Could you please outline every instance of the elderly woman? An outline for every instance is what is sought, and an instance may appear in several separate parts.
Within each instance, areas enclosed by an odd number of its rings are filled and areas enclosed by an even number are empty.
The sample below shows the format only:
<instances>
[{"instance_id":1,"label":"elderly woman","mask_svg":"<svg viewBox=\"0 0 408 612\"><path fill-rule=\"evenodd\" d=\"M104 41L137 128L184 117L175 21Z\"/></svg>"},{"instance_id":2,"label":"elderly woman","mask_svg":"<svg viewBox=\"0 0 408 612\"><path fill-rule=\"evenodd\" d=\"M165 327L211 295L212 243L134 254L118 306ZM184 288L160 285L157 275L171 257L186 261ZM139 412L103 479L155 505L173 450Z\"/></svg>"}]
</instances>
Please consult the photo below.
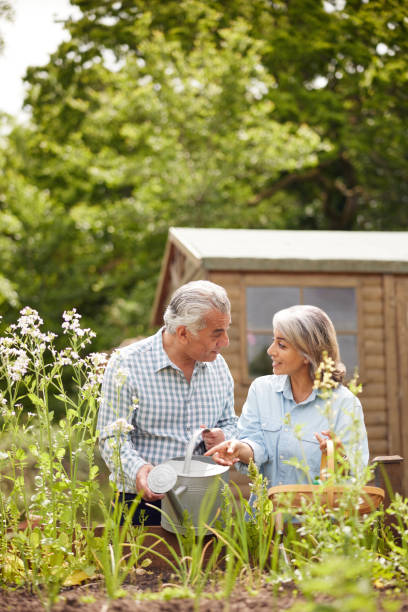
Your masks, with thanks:
<instances>
[{"instance_id":1,"label":"elderly woman","mask_svg":"<svg viewBox=\"0 0 408 612\"><path fill-rule=\"evenodd\" d=\"M325 452L328 437L335 439L338 446L342 444L354 471L368 463L368 444L361 403L343 383L345 368L341 362L335 329L328 315L316 306L298 305L277 312L273 319L274 338L267 352L272 361L273 375L262 376L252 383L238 425L238 439L225 441L211 448L205 455L212 455L214 460L221 465L232 465L237 462L237 468L244 471L251 459L267 479L269 486L310 482L319 476L321 452ZM334 387L332 397L328 401L314 386L315 375L325 355L333 361L328 376L328 386ZM297 465L291 465L288 460L297 458Z\"/></svg>"}]
</instances>

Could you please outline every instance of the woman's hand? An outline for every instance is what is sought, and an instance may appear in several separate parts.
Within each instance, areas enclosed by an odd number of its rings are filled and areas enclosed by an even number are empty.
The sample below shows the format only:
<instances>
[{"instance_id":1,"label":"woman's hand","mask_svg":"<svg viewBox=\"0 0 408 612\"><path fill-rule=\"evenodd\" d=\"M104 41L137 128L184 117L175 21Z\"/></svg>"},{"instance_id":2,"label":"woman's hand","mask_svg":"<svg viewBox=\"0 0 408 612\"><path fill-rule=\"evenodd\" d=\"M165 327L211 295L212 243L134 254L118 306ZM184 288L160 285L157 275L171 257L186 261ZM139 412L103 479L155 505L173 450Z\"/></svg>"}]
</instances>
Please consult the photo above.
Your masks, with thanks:
<instances>
[{"instance_id":1,"label":"woman's hand","mask_svg":"<svg viewBox=\"0 0 408 612\"><path fill-rule=\"evenodd\" d=\"M328 430L319 432L314 434L319 443L321 452L323 453L327 453L327 438L332 439L334 443L334 447L336 452L340 450L344 452L344 448L342 443L335 433Z\"/></svg>"},{"instance_id":2,"label":"woman's hand","mask_svg":"<svg viewBox=\"0 0 408 612\"><path fill-rule=\"evenodd\" d=\"M250 459L253 459L253 450L248 444L234 439L225 441L213 447L206 452L204 456L212 456L215 462L221 465L231 466L240 460L245 463L249 463Z\"/></svg>"}]
</instances>

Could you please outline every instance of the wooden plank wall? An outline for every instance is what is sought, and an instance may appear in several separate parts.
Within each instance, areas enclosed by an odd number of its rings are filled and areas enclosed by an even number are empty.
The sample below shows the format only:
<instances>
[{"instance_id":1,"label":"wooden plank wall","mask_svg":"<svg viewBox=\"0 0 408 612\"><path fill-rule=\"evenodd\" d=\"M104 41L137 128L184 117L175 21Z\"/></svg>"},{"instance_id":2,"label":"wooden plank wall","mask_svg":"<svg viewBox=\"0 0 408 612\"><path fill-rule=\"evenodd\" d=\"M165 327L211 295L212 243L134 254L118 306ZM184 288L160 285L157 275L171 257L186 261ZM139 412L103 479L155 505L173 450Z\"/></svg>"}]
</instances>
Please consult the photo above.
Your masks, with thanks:
<instances>
[{"instance_id":1,"label":"wooden plank wall","mask_svg":"<svg viewBox=\"0 0 408 612\"><path fill-rule=\"evenodd\" d=\"M381 274L377 275L357 275L358 281L358 314L360 326L359 343L360 371L360 379L363 384L363 392L360 398L363 404L371 457L379 455L396 454L401 452L395 436L400 427L398 420L398 408L396 382L392 380L395 375L395 366L397 359L395 342L391 341L389 335L385 336L386 320L388 325L395 320L395 309L389 297L393 290ZM245 317L244 308L244 290L241 273L237 272L211 272L207 278L225 287L231 300L232 312L232 323L230 331L230 345L223 353L229 365L235 381L235 398L237 414L240 414L248 389L248 382L244 380L242 373L242 363L243 353L240 334L240 320Z\"/></svg>"},{"instance_id":2,"label":"wooden plank wall","mask_svg":"<svg viewBox=\"0 0 408 612\"><path fill-rule=\"evenodd\" d=\"M383 275L360 275L358 293L360 381L363 385L363 392L360 397L363 407L369 442L370 456L385 455L390 454L389 441L389 404L391 389L387 389L386 350L387 343L385 336L385 314L390 305L385 303ZM388 349L390 359L395 350L389 342Z\"/></svg>"},{"instance_id":3,"label":"wooden plank wall","mask_svg":"<svg viewBox=\"0 0 408 612\"><path fill-rule=\"evenodd\" d=\"M363 384L362 402L368 434L371 457L386 455L401 455L404 459L404 467L408 459L408 275L356 274L354 278L357 285L357 301L359 325L358 343L360 367L360 380ZM227 291L232 305L232 324L230 330L230 345L223 353L228 363L235 382L235 408L239 416L250 386L245 374L246 344L240 330L245 329L246 322L244 274L239 271L208 271L186 260L184 255L171 257L168 273L170 277L163 305L167 302L168 296L176 286L193 279L206 278L223 286ZM408 469L404 468L404 493L408 495ZM271 274L271 285L277 282L276 274ZM263 273L263 277L266 282L270 274Z\"/></svg>"},{"instance_id":4,"label":"wooden plank wall","mask_svg":"<svg viewBox=\"0 0 408 612\"><path fill-rule=\"evenodd\" d=\"M397 391L398 395L401 450L400 455L404 458L403 469L403 494L408 497L408 392L408 276L400 276L396 282L396 321L398 349L398 354L397 358L398 370Z\"/></svg>"},{"instance_id":5,"label":"wooden plank wall","mask_svg":"<svg viewBox=\"0 0 408 612\"><path fill-rule=\"evenodd\" d=\"M235 408L238 415L240 414L248 392L249 384L243 383L242 370L242 342L246 341L240 337L241 318L245 316L244 307L244 289L241 285L241 274L238 272L210 272L208 279L224 287L228 294L231 304L231 313L232 323L229 332L230 345L222 353L226 360L230 368L235 384Z\"/></svg>"}]
</instances>

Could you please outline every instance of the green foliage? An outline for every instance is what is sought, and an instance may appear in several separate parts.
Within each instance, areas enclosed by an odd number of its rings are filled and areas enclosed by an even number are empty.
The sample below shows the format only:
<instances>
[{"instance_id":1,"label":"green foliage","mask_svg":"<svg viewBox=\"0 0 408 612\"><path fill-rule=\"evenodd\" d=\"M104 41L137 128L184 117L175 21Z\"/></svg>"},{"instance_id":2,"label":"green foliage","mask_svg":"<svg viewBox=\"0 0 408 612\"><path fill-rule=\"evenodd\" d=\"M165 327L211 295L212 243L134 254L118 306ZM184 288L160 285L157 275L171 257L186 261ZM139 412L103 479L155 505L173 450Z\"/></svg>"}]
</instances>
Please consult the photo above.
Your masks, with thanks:
<instances>
[{"instance_id":1,"label":"green foliage","mask_svg":"<svg viewBox=\"0 0 408 612\"><path fill-rule=\"evenodd\" d=\"M177 547L173 547L166 539L156 534L156 539L166 548L168 553L166 557L152 545L150 549L151 553L166 561L174 572L174 576L181 585L182 593L190 589L190 597L193 592L197 606L200 598L219 562L223 544L221 540L213 538L209 538L209 534L214 531L212 523L209 519L213 508L216 503L220 488L219 479L214 479L202 499L196 526L193 522L187 508L184 512L182 530L178 529L171 517L161 509L172 529L177 541ZM174 591L164 592L164 599L177 597L178 589Z\"/></svg>"},{"instance_id":2,"label":"green foliage","mask_svg":"<svg viewBox=\"0 0 408 612\"><path fill-rule=\"evenodd\" d=\"M146 331L148 315L169 225L267 226L273 218L259 209L247 208L247 201L257 193L265 178L291 168L314 166L318 151L327 147L316 133L303 125L279 124L273 119L273 104L264 98L274 83L261 64L262 44L251 39L243 22L238 23L222 33L223 46L221 50L204 33L187 57L179 41L168 40L160 31L146 37L140 44L140 57L130 55L120 70L112 72L101 66L95 67L100 86L86 88L87 105L79 104L84 119L75 129L60 135L54 124L15 129L9 138L10 151L4 153L3 207L0 211L7 223L1 237L8 257L4 283L11 285L2 295L9 307L5 311L6 320L14 316L16 303L29 303L44 310L48 323L55 326L55 312L75 304L104 340L101 348L111 347L119 335L132 335ZM70 121L62 106L61 127L65 130ZM47 121L54 116L48 105ZM276 213L275 224L282 224Z\"/></svg>"},{"instance_id":3,"label":"green foliage","mask_svg":"<svg viewBox=\"0 0 408 612\"><path fill-rule=\"evenodd\" d=\"M75 305L98 332L99 348L109 348L125 337L147 333L148 318L169 225L236 227L399 228L406 223L406 143L402 136L407 107L404 87L406 28L400 3L347 3L340 11L334 3L306 2L204 2L196 0L185 2L104 2L72 0L82 15L66 23L72 38L60 44L48 65L27 70L28 93L26 102L32 113L31 125L14 128L1 147L0 212L1 221L0 244L5 257L0 276L0 302L7 322L11 322L19 305L29 304L40 309L50 327L58 327L54 314Z\"/></svg>"},{"instance_id":4,"label":"green foliage","mask_svg":"<svg viewBox=\"0 0 408 612\"><path fill-rule=\"evenodd\" d=\"M407 118L406 65L408 39L404 5L401 0L340 3L300 0L290 2L173 0L114 1L72 0L80 15L65 24L72 38L61 43L46 66L31 67L27 72L27 106L33 118L28 126L15 126L0 146L0 245L4 260L0 274L0 303L6 322L14 320L18 308L28 303L42 312L48 325L57 329L56 314L75 305L98 333L98 349L109 349L125 337L149 333L149 315L169 225L266 228L400 229L407 226L407 143L404 137Z\"/></svg>"},{"instance_id":5,"label":"green foliage","mask_svg":"<svg viewBox=\"0 0 408 612\"><path fill-rule=\"evenodd\" d=\"M408 577L408 500L396 495L385 513L382 507L363 516L358 511L362 486L369 477L369 471L345 482L345 492L337 508L328 508L319 496L293 509L289 502L285 510L285 530L275 530L277 514L283 508L273 507L264 480L254 465L250 466L252 499L250 504L226 485L218 517L208 524L212 506L219 502L217 482L207 490L196 527L187 522L185 535L177 533L177 549L160 536L149 533L150 546L145 546L146 528L131 526L132 517L138 498L130 509L123 508L120 495L113 486L109 494L104 494L97 463L95 421L103 362L99 354L83 355L93 336L91 330L80 327L78 312L72 311L63 314L64 349L56 349L54 334L43 331L41 318L33 309L25 308L19 319L0 340L0 583L3 588L30 587L40 596L46 608L51 609L63 587L87 581L101 571L109 598L121 597L124 584L136 567L145 568L155 556L167 561L178 585L155 596L145 595L143 599L155 598L192 597L197 605L213 579L217 581L217 597L229 598L239 578L251 593L263 579L274 585L287 581L292 581L308 600L302 609L317 612L336 610L375 610L377 595L374 586L406 589ZM64 368L68 369L77 394L65 392L63 373ZM101 533L95 524L96 504L102 509L104 527ZM62 413L55 422L51 398L63 405ZM169 554L165 556L157 550L159 544L166 546ZM329 479L321 488L322 493L334 483ZM345 481L341 473L336 475L336 483ZM29 403L30 411L23 410L22 402ZM208 531L218 537L208 540ZM126 425L117 421L118 428Z\"/></svg>"},{"instance_id":6,"label":"green foliage","mask_svg":"<svg viewBox=\"0 0 408 612\"><path fill-rule=\"evenodd\" d=\"M63 331L67 340L65 348L59 351L55 348L55 334L41 331L42 321L34 309L24 308L16 325L12 325L0 340L0 430L4 441L8 443L0 458L8 463L1 469L0 486L0 548L8 562L0 570L1 583L29 584L49 608L53 605L66 579L78 570L89 571L89 556L86 551L83 526L90 527L92 520L92 505L100 493L96 484L98 469L95 463L96 432L95 427L100 370L103 360L100 355L94 354L81 358L80 354L91 340L93 332L79 327L79 316L74 312L64 312ZM63 381L63 370L68 367L74 382L75 396L66 392ZM64 405L64 413L56 424L50 405L53 397ZM23 410L23 401L29 410Z\"/></svg>"},{"instance_id":7,"label":"green foliage","mask_svg":"<svg viewBox=\"0 0 408 612\"><path fill-rule=\"evenodd\" d=\"M2 446L0 453L0 584L4 586L17 585L30 587L38 594L46 608L52 608L62 587L88 580L98 568L102 569L108 594L112 599L120 596L122 583L136 566L145 568L150 562L146 557L148 549L143 546L144 529L131 527L132 517L139 499L128 509L117 499L112 512L111 501L120 495L114 489L110 497L105 495L97 461L97 434L95 428L101 378L106 360L104 355L94 353L82 356L95 334L91 330L80 326L80 316L74 311L64 312L62 327L65 345L61 350L55 347L55 334L42 331L42 320L34 309L25 308L16 324L11 325L0 341L0 427ZM96 506L101 509L105 525L102 535L96 535ZM65 389L63 373L68 368L72 381L69 394ZM58 401L62 406L57 420L49 406ZM24 411L22 401L30 409Z\"/></svg>"},{"instance_id":8,"label":"green foliage","mask_svg":"<svg viewBox=\"0 0 408 612\"><path fill-rule=\"evenodd\" d=\"M13 10L9 1L5 0L0 0L0 19L12 20L14 14ZM0 53L3 51L4 47L4 42L1 31L0 29Z\"/></svg>"},{"instance_id":9,"label":"green foliage","mask_svg":"<svg viewBox=\"0 0 408 612\"><path fill-rule=\"evenodd\" d=\"M269 571L275 572L278 568L279 557L271 551L277 549L279 536L275 531L275 514L267 491L265 479L258 471L255 464L251 463L250 467L251 485L251 503L243 498L241 491L235 485L235 496L233 488L225 487L223 493L223 500L220 521L211 530L225 547L225 569L222 580L222 591L223 597L229 598L237 580L238 576L245 576L248 581L247 587L251 589L261 578L262 572Z\"/></svg>"},{"instance_id":10,"label":"green foliage","mask_svg":"<svg viewBox=\"0 0 408 612\"><path fill-rule=\"evenodd\" d=\"M150 564L150 560L144 556L147 550L144 546L145 530L143 526L135 527L132 524L133 515L140 501L139 497L135 498L129 509L121 496L112 483L111 488L111 504L107 505L102 499L100 503L104 520L104 528L101 536L97 536L91 530L87 538L89 548L98 566L102 570L109 599L118 599L126 594L122 587L123 583L136 566L144 568ZM120 524L124 516L123 525Z\"/></svg>"},{"instance_id":11,"label":"green foliage","mask_svg":"<svg viewBox=\"0 0 408 612\"><path fill-rule=\"evenodd\" d=\"M404 583L408 577L408 508L407 499L402 498L400 494L396 494L386 512L388 516L393 517L392 524L392 528L387 529L385 535L389 555L387 558L389 565L396 570L393 578Z\"/></svg>"},{"instance_id":12,"label":"green foliage","mask_svg":"<svg viewBox=\"0 0 408 612\"><path fill-rule=\"evenodd\" d=\"M371 583L371 568L366 559L354 558L351 564L349 557L341 556L330 556L324 555L319 564L312 564L309 573L301 582L301 591L306 597L307 603L296 604L290 608L290 612L359 612L363 610L367 612L374 612L378 610L377 603L377 596Z\"/></svg>"},{"instance_id":13,"label":"green foliage","mask_svg":"<svg viewBox=\"0 0 408 612\"><path fill-rule=\"evenodd\" d=\"M297 201L290 215L283 214L293 227L329 227L337 229L399 229L407 224L405 194L406 190L406 144L403 136L407 104L405 83L407 48L405 6L402 0L340 3L305 0L272 3L262 0L232 2L190 0L186 2L143 0L136 6L131 2L122 2L120 7L112 0L104 3L73 1L83 12L82 18L68 24L73 39L61 46L46 69L34 69L27 75L32 86L28 99L34 110L36 123L52 127L64 136L82 124L94 102L89 95L93 88L101 90L98 70L102 64L118 67L131 56L144 59L143 45L148 37L161 33L168 41L180 45L186 58L195 53L200 40L211 41L220 52L225 44L225 34L241 26L253 42L258 43L261 63L274 84L265 98L273 104L273 116L281 125L287 122L315 127L318 133L332 145L330 151L320 151L318 165L312 170L303 171L303 165L284 170L279 178L265 173L254 198L246 200L250 208L267 200L271 209L271 196L284 189L286 200ZM226 113L235 113L236 107L224 106ZM245 56L245 41L241 47ZM47 112L51 104L54 112Z\"/></svg>"}]
</instances>

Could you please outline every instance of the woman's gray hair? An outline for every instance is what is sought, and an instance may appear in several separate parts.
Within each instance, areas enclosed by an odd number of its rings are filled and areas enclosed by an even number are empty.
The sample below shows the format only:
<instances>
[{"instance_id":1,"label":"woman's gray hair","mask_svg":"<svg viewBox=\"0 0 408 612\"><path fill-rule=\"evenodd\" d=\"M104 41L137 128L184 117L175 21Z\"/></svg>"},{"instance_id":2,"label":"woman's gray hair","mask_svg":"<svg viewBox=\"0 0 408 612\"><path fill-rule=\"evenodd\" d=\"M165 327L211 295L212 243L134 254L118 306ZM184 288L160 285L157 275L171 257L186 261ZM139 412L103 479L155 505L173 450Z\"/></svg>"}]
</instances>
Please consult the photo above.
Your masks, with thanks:
<instances>
[{"instance_id":1,"label":"woman's gray hair","mask_svg":"<svg viewBox=\"0 0 408 612\"><path fill-rule=\"evenodd\" d=\"M291 345L309 361L309 370L311 379L314 380L316 371L323 359L324 351L334 362L334 370L331 377L337 382L342 382L346 372L345 366L341 361L336 332L332 321L324 311L317 307L309 305L297 305L278 311L273 318L273 329L278 329Z\"/></svg>"},{"instance_id":2,"label":"woman's gray hair","mask_svg":"<svg viewBox=\"0 0 408 612\"><path fill-rule=\"evenodd\" d=\"M203 280L190 282L178 288L172 296L164 314L164 321L167 333L175 334L177 329L180 325L186 326L191 333L195 334L202 329L206 327L205 315L214 308L224 314L229 315L231 307L227 294L224 288L212 282Z\"/></svg>"}]
</instances>

